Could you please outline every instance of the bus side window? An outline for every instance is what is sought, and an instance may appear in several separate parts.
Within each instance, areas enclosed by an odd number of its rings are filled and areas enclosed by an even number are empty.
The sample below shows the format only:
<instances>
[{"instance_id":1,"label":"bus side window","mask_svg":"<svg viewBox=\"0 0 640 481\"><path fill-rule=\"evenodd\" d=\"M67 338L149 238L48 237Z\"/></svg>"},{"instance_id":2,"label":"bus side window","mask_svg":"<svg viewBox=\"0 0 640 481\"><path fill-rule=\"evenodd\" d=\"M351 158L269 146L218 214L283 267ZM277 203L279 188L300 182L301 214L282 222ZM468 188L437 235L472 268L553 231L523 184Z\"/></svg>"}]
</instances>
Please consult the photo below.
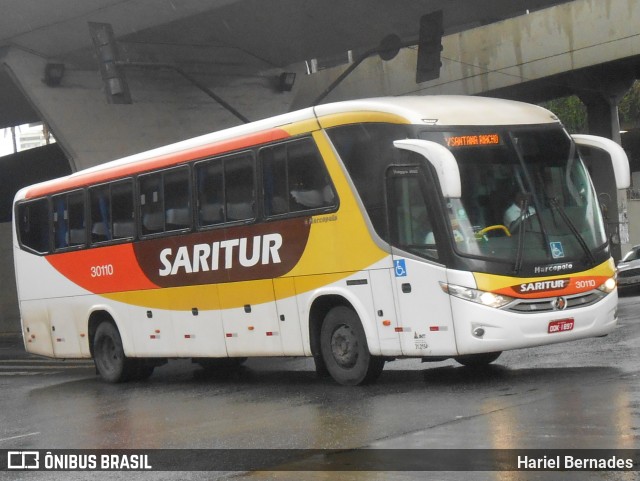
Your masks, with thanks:
<instances>
[{"instance_id":1,"label":"bus side window","mask_svg":"<svg viewBox=\"0 0 640 481\"><path fill-rule=\"evenodd\" d=\"M320 209L327 209L336 205L336 197L326 168L312 140L308 138L262 149L260 153L263 175L263 185L265 212L266 216Z\"/></svg>"},{"instance_id":2,"label":"bus side window","mask_svg":"<svg viewBox=\"0 0 640 481\"><path fill-rule=\"evenodd\" d=\"M89 194L91 213L91 243L97 243L107 241L112 239L111 224L111 210L110 187L108 184L89 188Z\"/></svg>"},{"instance_id":3,"label":"bus side window","mask_svg":"<svg viewBox=\"0 0 640 481\"><path fill-rule=\"evenodd\" d=\"M225 206L226 220L231 222L234 221L247 220L255 218L255 190L253 158L250 154L243 154L234 158L226 158L224 162L225 182Z\"/></svg>"},{"instance_id":4,"label":"bus side window","mask_svg":"<svg viewBox=\"0 0 640 481\"><path fill-rule=\"evenodd\" d=\"M21 204L18 207L18 220L19 238L22 245L40 253L47 253L49 250L49 207L47 198Z\"/></svg>"},{"instance_id":5,"label":"bus side window","mask_svg":"<svg viewBox=\"0 0 640 481\"><path fill-rule=\"evenodd\" d=\"M98 243L122 239L131 239L135 234L134 221L133 183L131 179L127 179L89 188L89 194L91 213L91 243Z\"/></svg>"},{"instance_id":6,"label":"bus side window","mask_svg":"<svg viewBox=\"0 0 640 481\"><path fill-rule=\"evenodd\" d=\"M191 193L189 183L189 171L188 166L167 171L163 173L164 212L165 216L165 231L185 229L191 227L191 218L192 214L191 203Z\"/></svg>"},{"instance_id":7,"label":"bus side window","mask_svg":"<svg viewBox=\"0 0 640 481\"><path fill-rule=\"evenodd\" d=\"M324 164L318 153L312 140L308 139L288 144L288 169L289 195L293 203L290 207L291 211L297 211L328 207L335 205L335 196Z\"/></svg>"},{"instance_id":8,"label":"bus side window","mask_svg":"<svg viewBox=\"0 0 640 481\"><path fill-rule=\"evenodd\" d=\"M83 245L86 243L86 237L84 213L84 195L83 190L69 193L61 194L52 197L53 205L54 241L54 247L57 249Z\"/></svg>"},{"instance_id":9,"label":"bus side window","mask_svg":"<svg viewBox=\"0 0 640 481\"><path fill-rule=\"evenodd\" d=\"M198 226L203 227L212 226L226 222L245 221L255 219L255 182L254 159L251 153L246 152L201 162L195 165L198 204L197 211Z\"/></svg>"},{"instance_id":10,"label":"bus side window","mask_svg":"<svg viewBox=\"0 0 640 481\"><path fill-rule=\"evenodd\" d=\"M60 249L68 246L67 225L66 220L67 214L66 195L57 195L52 197L53 211L53 222L54 244L54 249Z\"/></svg>"},{"instance_id":11,"label":"bus side window","mask_svg":"<svg viewBox=\"0 0 640 481\"><path fill-rule=\"evenodd\" d=\"M116 182L111 185L111 207L112 235L113 239L121 239L134 237L135 230L134 225L134 209L133 188L132 179Z\"/></svg>"},{"instance_id":12,"label":"bus side window","mask_svg":"<svg viewBox=\"0 0 640 481\"><path fill-rule=\"evenodd\" d=\"M264 201L265 215L270 216L272 215L285 214L289 212L289 201L287 171L287 153L285 144L263 149L261 149L260 154L262 164Z\"/></svg>"},{"instance_id":13,"label":"bus side window","mask_svg":"<svg viewBox=\"0 0 640 481\"><path fill-rule=\"evenodd\" d=\"M141 229L142 235L146 235L188 228L191 226L191 194L189 182L189 168L185 166L165 171L140 176L139 180Z\"/></svg>"},{"instance_id":14,"label":"bus side window","mask_svg":"<svg viewBox=\"0 0 640 481\"><path fill-rule=\"evenodd\" d=\"M143 175L139 177L140 209L140 213L141 231L142 235L147 235L162 232L164 231L164 219L163 196L160 173Z\"/></svg>"},{"instance_id":15,"label":"bus side window","mask_svg":"<svg viewBox=\"0 0 640 481\"><path fill-rule=\"evenodd\" d=\"M68 194L68 218L69 240L69 246L75 246L84 245L86 242L85 215L85 208L84 191L76 191Z\"/></svg>"},{"instance_id":16,"label":"bus side window","mask_svg":"<svg viewBox=\"0 0 640 481\"><path fill-rule=\"evenodd\" d=\"M207 161L196 164L196 177L198 208L198 226L205 227L215 225L224 222L224 184L223 161L219 159Z\"/></svg>"},{"instance_id":17,"label":"bus side window","mask_svg":"<svg viewBox=\"0 0 640 481\"><path fill-rule=\"evenodd\" d=\"M416 251L420 254L435 259L439 257L434 235L429 206L420 183L420 178L416 175L403 175L399 176L392 176L388 179L389 203L389 221L392 244L409 251Z\"/></svg>"}]
</instances>

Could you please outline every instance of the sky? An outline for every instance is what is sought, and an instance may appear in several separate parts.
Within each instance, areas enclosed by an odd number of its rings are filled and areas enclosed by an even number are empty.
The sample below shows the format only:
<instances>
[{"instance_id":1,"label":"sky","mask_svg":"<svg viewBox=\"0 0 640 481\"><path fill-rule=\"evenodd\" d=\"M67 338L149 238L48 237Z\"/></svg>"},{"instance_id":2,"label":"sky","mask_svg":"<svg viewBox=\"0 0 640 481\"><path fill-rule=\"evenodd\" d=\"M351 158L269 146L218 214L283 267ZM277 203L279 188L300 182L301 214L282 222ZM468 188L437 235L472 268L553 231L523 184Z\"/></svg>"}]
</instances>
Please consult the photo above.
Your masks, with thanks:
<instances>
[{"instance_id":1,"label":"sky","mask_svg":"<svg viewBox=\"0 0 640 481\"><path fill-rule=\"evenodd\" d=\"M5 129L0 129L0 157L14 153L11 129L7 128ZM43 130L41 124L24 124L15 128L16 132L16 140L18 147L18 151L20 151L20 135L28 133L39 133Z\"/></svg>"}]
</instances>

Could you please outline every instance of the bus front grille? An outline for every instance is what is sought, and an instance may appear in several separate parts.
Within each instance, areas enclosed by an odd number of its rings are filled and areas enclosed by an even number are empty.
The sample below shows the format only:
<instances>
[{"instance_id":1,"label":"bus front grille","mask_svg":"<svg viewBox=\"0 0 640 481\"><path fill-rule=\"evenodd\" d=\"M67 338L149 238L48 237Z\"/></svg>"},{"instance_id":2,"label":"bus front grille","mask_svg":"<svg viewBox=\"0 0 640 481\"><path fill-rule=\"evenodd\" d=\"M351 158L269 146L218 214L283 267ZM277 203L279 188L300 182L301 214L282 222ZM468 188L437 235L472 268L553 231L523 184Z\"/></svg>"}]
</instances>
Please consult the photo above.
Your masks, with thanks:
<instances>
[{"instance_id":1,"label":"bus front grille","mask_svg":"<svg viewBox=\"0 0 640 481\"><path fill-rule=\"evenodd\" d=\"M560 310L557 306L558 296L553 298L533 299L517 299L512 303L505 307L505 309L513 312L524 313L533 313L546 312ZM596 290L569 296L562 296L566 301L566 306L563 310L568 310L581 307L585 307L596 303L604 297L604 293Z\"/></svg>"}]
</instances>

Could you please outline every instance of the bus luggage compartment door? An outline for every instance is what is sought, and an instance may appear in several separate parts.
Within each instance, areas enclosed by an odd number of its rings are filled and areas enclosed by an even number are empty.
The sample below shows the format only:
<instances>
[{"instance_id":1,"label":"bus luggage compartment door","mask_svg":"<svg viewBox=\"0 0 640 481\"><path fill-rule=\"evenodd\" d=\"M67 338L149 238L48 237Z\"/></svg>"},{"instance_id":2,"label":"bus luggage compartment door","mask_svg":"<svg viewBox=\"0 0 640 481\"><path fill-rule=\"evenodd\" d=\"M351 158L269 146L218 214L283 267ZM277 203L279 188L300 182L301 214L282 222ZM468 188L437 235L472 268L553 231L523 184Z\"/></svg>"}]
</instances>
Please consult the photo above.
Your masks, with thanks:
<instances>
[{"instance_id":1,"label":"bus luggage compartment door","mask_svg":"<svg viewBox=\"0 0 640 481\"><path fill-rule=\"evenodd\" d=\"M283 352L272 281L270 278L260 280L233 282L219 285L220 298L223 305L222 317L227 350L229 357L262 356L282 356Z\"/></svg>"},{"instance_id":2,"label":"bus luggage compartment door","mask_svg":"<svg viewBox=\"0 0 640 481\"><path fill-rule=\"evenodd\" d=\"M22 327L26 350L31 353L45 356L54 357L48 311L44 300L28 300L20 302L20 309L22 321Z\"/></svg>"}]
</instances>

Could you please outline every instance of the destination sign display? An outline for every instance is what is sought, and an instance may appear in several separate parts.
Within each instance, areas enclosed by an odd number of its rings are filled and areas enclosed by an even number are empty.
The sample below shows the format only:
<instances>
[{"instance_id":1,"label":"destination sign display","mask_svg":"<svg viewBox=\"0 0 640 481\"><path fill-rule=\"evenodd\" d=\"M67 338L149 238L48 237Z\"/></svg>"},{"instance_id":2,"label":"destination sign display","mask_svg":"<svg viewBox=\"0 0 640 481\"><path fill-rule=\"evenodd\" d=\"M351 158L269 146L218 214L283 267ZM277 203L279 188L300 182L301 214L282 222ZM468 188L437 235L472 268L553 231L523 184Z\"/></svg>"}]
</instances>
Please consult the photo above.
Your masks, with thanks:
<instances>
[{"instance_id":1,"label":"destination sign display","mask_svg":"<svg viewBox=\"0 0 640 481\"><path fill-rule=\"evenodd\" d=\"M478 147L499 145L502 143L500 135L496 133L488 133L484 134L458 135L445 135L444 139L448 147L452 148L467 147Z\"/></svg>"}]
</instances>

